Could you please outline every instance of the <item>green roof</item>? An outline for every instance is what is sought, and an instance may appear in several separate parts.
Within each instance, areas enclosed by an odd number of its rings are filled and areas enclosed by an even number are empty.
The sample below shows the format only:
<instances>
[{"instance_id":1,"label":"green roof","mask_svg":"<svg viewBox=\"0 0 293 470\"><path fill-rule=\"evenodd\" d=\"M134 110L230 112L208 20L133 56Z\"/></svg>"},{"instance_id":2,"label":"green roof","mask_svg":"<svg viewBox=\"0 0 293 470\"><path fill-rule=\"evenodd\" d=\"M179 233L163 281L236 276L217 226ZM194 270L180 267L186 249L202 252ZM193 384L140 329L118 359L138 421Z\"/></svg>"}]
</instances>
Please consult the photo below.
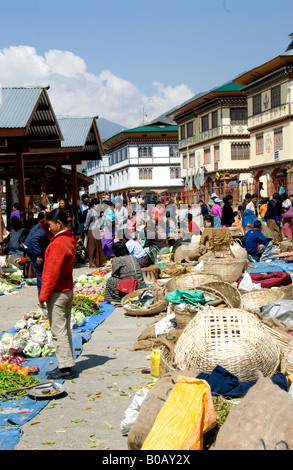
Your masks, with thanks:
<instances>
[{"instance_id":1,"label":"green roof","mask_svg":"<svg viewBox=\"0 0 293 470\"><path fill-rule=\"evenodd\" d=\"M144 134L149 133L147 134L154 133L171 133L178 132L178 127L177 125L173 125L165 124L161 123L163 124L155 125L145 125L130 129L128 129L124 130L119 133L114 135L102 143L105 144L113 139L118 136L122 136L126 134L139 134L143 133Z\"/></svg>"},{"instance_id":2,"label":"green roof","mask_svg":"<svg viewBox=\"0 0 293 470\"><path fill-rule=\"evenodd\" d=\"M244 85L234 84L236 83L231 82L226 84L225 84L218 88L211 90L216 92L229 91L237 91L242 88L243 88Z\"/></svg>"}]
</instances>

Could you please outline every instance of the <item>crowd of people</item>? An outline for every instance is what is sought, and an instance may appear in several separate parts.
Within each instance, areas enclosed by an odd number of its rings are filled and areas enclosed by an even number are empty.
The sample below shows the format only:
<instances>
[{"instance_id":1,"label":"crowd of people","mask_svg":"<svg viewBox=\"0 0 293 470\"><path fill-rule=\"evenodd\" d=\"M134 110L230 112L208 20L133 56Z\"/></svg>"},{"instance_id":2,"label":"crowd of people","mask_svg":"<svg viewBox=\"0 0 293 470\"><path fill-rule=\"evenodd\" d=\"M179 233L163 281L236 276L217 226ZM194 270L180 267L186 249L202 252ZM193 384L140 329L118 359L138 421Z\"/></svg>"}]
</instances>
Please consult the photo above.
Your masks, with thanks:
<instances>
[{"instance_id":1,"label":"crowd of people","mask_svg":"<svg viewBox=\"0 0 293 470\"><path fill-rule=\"evenodd\" d=\"M29 211L24 227L21 223L19 205L15 203L7 224L4 241L0 245L0 256L15 255L15 262L31 267L31 277L36 277L39 306L47 309L59 367L50 372L48 379L71 378L73 363L72 344L70 319L73 297L73 269L75 263L88 262L90 268L102 267L110 258L112 262L111 274L106 284L105 301L118 305L124 294L119 288L120 281L131 279L135 280L137 290L146 286L141 270L156 262L160 255L173 252L182 244L191 242L194 236L201 236L201 229L193 219L193 211L191 206L187 205L179 212L172 200L165 204L154 199L151 204L144 209L144 217L137 219L137 201L130 203L119 197L115 201L107 200L100 201L96 198L90 199L87 194L83 194L80 203L75 209L64 198L49 207L38 204L35 212ZM245 234L242 243L252 261L270 261L273 244L285 238L292 239L293 195L288 195L284 192L275 193L271 199L264 198L259 201L256 194L247 194L243 203L234 209L232 196L228 195L221 199L214 192L207 204L202 200L199 201L200 211L204 221L204 226L216 228L242 226Z\"/></svg>"},{"instance_id":2,"label":"crowd of people","mask_svg":"<svg viewBox=\"0 0 293 470\"><path fill-rule=\"evenodd\" d=\"M273 242L279 242L285 239L293 239L292 225L293 215L293 194L288 195L281 187L280 191L273 194L272 198L259 198L257 194L253 194L247 193L242 204L238 205L237 209L233 209L233 195L228 195L220 199L215 192L212 194L207 204L202 200L199 201L201 208L201 214L205 222L205 226L211 226L215 228L226 227L242 227L245 234L242 240L242 244L246 249L252 261L270 261L272 258L271 251L273 247Z\"/></svg>"}]
</instances>

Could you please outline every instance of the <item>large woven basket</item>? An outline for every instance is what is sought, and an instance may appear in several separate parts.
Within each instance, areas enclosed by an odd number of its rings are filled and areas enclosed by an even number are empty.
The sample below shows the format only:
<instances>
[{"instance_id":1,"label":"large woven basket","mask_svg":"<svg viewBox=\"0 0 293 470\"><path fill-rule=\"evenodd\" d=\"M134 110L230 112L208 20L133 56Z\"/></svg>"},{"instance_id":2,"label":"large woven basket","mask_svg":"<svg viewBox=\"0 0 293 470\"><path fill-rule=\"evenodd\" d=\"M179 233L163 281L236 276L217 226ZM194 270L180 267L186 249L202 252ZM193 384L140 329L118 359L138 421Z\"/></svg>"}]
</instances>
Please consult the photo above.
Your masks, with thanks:
<instances>
[{"instance_id":1,"label":"large woven basket","mask_svg":"<svg viewBox=\"0 0 293 470\"><path fill-rule=\"evenodd\" d=\"M199 369L206 373L211 373L218 364L239 378L239 380L251 382L256 380L255 370L260 370L265 377L271 377L277 371L280 361L280 350L276 342L268 335L260 321L254 314L241 309L230 309L208 309L196 315L186 327L175 345L175 362L179 368L193 371Z\"/></svg>"},{"instance_id":2,"label":"large woven basket","mask_svg":"<svg viewBox=\"0 0 293 470\"><path fill-rule=\"evenodd\" d=\"M199 286L199 289L206 290L211 289L220 293L226 301L228 307L235 308L242 308L243 306L242 297L238 289L230 283L222 281L212 281Z\"/></svg>"},{"instance_id":3,"label":"large woven basket","mask_svg":"<svg viewBox=\"0 0 293 470\"><path fill-rule=\"evenodd\" d=\"M286 286L280 286L279 288L283 293L284 291L284 295L283 299L292 300L293 298L293 284L290 284Z\"/></svg>"},{"instance_id":4,"label":"large woven basket","mask_svg":"<svg viewBox=\"0 0 293 470\"><path fill-rule=\"evenodd\" d=\"M242 294L243 309L251 310L257 310L265 304L270 302L282 300L285 296L284 292L280 289L261 289Z\"/></svg>"},{"instance_id":5,"label":"large woven basket","mask_svg":"<svg viewBox=\"0 0 293 470\"><path fill-rule=\"evenodd\" d=\"M233 282L238 281L248 261L241 259L227 258L219 259L215 258L211 260L204 261L204 271L219 275L223 281L229 282Z\"/></svg>"},{"instance_id":6,"label":"large woven basket","mask_svg":"<svg viewBox=\"0 0 293 470\"><path fill-rule=\"evenodd\" d=\"M202 271L186 274L172 278L167 284L167 288L170 292L179 289L193 289L197 287L202 284L213 281L217 280L221 280L220 276L216 274L209 273Z\"/></svg>"},{"instance_id":7,"label":"large woven basket","mask_svg":"<svg viewBox=\"0 0 293 470\"><path fill-rule=\"evenodd\" d=\"M167 292L166 288L162 286L158 287L159 286L150 286L150 287L137 290L133 292L128 294L123 298L121 302L124 309L129 315L134 316L145 316L157 314L162 312L166 310L169 302L165 300L165 296ZM145 291L151 289L155 296L155 300L153 304L147 308L133 309L127 305L127 304L141 295Z\"/></svg>"}]
</instances>

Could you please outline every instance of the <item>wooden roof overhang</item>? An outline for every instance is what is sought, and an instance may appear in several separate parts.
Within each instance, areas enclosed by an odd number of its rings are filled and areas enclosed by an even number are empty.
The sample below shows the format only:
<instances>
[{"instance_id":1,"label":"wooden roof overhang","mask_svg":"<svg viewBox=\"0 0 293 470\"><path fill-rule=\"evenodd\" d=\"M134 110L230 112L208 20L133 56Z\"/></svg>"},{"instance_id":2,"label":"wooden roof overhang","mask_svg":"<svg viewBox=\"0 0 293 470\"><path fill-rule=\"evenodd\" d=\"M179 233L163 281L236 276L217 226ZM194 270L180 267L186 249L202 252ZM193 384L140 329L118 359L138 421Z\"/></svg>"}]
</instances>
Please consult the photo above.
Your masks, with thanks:
<instances>
[{"instance_id":1,"label":"wooden roof overhang","mask_svg":"<svg viewBox=\"0 0 293 470\"><path fill-rule=\"evenodd\" d=\"M19 187L23 187L24 191L29 190L28 185L38 188L38 192L45 187L56 196L56 200L64 196L64 191L72 196L72 203L76 205L78 197L78 190L82 187L87 187L93 183L92 179L76 171L76 166L84 160L101 160L103 155L103 149L96 123L96 118L92 118L88 133L82 142L77 145L63 145L63 137L56 119L56 125L59 135L51 133L52 140L48 140L48 127L52 127L53 121L38 122L38 126L34 126L36 133L30 132L30 126L25 129L16 128L8 130L1 128L0 147L0 179L18 178ZM62 165L71 165L71 170L62 168ZM20 196L20 203L24 204L24 197ZM55 176L49 176L55 169ZM33 134L38 136L33 138ZM67 143L69 139L64 139ZM30 125L33 125L33 119Z\"/></svg>"}]
</instances>

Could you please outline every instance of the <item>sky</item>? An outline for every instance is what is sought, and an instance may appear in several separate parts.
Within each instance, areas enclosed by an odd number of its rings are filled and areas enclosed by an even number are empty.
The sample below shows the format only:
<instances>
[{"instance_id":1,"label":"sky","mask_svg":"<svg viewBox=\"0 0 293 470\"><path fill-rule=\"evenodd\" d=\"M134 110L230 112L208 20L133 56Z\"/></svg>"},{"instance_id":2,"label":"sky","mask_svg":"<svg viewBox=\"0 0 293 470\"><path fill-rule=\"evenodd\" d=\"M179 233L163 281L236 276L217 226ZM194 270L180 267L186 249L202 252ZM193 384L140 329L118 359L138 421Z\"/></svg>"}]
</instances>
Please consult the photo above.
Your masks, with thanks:
<instances>
[{"instance_id":1,"label":"sky","mask_svg":"<svg viewBox=\"0 0 293 470\"><path fill-rule=\"evenodd\" d=\"M0 10L0 86L50 86L49 97L57 115L75 115L98 116L129 128L144 124L178 106L196 94L210 90L232 80L242 73L264 63L285 52L291 40L289 36L293 31L293 0L165 0L49 0L14 0L2 3Z\"/></svg>"}]
</instances>

